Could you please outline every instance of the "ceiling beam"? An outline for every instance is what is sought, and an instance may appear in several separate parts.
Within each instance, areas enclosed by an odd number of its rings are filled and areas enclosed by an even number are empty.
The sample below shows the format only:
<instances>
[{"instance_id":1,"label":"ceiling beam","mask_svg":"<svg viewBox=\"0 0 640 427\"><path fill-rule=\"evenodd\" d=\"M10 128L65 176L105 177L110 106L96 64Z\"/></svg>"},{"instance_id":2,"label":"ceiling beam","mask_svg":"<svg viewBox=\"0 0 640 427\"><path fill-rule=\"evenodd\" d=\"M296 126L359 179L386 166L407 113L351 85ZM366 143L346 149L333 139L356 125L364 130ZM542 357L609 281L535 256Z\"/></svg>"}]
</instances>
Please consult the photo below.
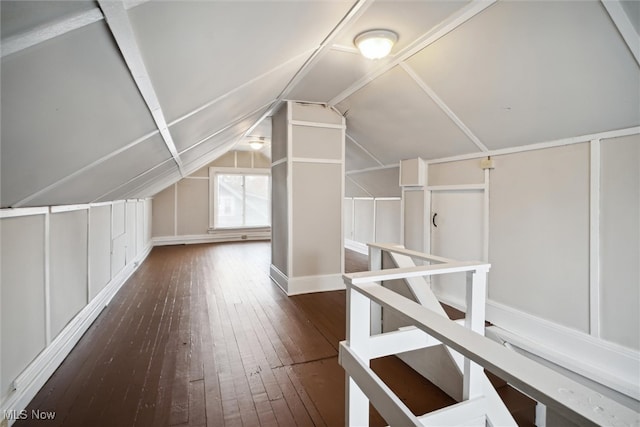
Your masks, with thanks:
<instances>
[{"instance_id":1,"label":"ceiling beam","mask_svg":"<svg viewBox=\"0 0 640 427\"><path fill-rule=\"evenodd\" d=\"M332 106L336 105L399 64L444 36L494 4L498 0L474 0L467 5L448 17L448 18L401 51L396 54L392 61L384 64L368 73L348 88L329 101L328 105Z\"/></svg>"},{"instance_id":2,"label":"ceiling beam","mask_svg":"<svg viewBox=\"0 0 640 427\"><path fill-rule=\"evenodd\" d=\"M72 173L33 193L12 205L14 207L18 207L23 206L38 197L81 175L91 169L118 155L135 146L147 140L157 134L158 130L151 132L120 148L76 170Z\"/></svg>"},{"instance_id":3,"label":"ceiling beam","mask_svg":"<svg viewBox=\"0 0 640 427\"><path fill-rule=\"evenodd\" d=\"M113 35L135 82L150 111L158 129L182 176L184 176L182 169L182 163L168 127L166 120L142 57L140 49L137 43L133 29L123 2L110 0L98 0L108 26Z\"/></svg>"},{"instance_id":4,"label":"ceiling beam","mask_svg":"<svg viewBox=\"0 0 640 427\"><path fill-rule=\"evenodd\" d=\"M375 0L357 0L345 16L341 20L331 31L314 51L297 72L285 87L277 98L267 110L249 129L245 134L249 134L263 119L271 115L278 106L302 79L331 47L332 43L344 28L350 23L354 21L362 15L373 2Z\"/></svg>"},{"instance_id":5,"label":"ceiling beam","mask_svg":"<svg viewBox=\"0 0 640 427\"><path fill-rule=\"evenodd\" d=\"M2 39L1 58L28 48L72 31L83 27L104 19L103 14L98 7L87 11L80 12L50 24L40 26L26 32Z\"/></svg>"},{"instance_id":6,"label":"ceiling beam","mask_svg":"<svg viewBox=\"0 0 640 427\"><path fill-rule=\"evenodd\" d=\"M414 81L438 106L459 128L481 151L486 152L489 150L479 139L462 121L444 102L417 74L406 62L401 62L399 65Z\"/></svg>"},{"instance_id":7,"label":"ceiling beam","mask_svg":"<svg viewBox=\"0 0 640 427\"><path fill-rule=\"evenodd\" d=\"M627 14L618 0L602 0L601 2L611 18L617 29L626 43L634 58L637 64L640 65L640 38L629 18Z\"/></svg>"}]
</instances>

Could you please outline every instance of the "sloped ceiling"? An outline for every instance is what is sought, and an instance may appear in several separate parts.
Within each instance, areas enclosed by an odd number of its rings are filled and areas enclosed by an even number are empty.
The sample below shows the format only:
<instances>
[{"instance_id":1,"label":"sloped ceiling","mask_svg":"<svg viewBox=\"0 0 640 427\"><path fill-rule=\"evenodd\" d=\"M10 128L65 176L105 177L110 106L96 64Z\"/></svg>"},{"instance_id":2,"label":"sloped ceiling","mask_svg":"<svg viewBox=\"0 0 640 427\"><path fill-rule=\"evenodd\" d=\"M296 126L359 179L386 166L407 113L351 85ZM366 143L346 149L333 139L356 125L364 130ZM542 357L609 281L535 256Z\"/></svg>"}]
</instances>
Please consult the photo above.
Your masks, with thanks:
<instances>
[{"instance_id":1,"label":"sloped ceiling","mask_svg":"<svg viewBox=\"0 0 640 427\"><path fill-rule=\"evenodd\" d=\"M11 207L80 203L150 196L232 149L244 149L247 135L270 138L269 116L281 101L288 99L328 104L347 116L346 159L347 185L367 194L395 192L398 160L420 156L429 159L469 154L606 131L634 128L640 125L640 9L637 2L446 1L320 0L278 1L0 1L1 24L1 205ZM363 30L386 27L400 34L391 56L374 62L360 57L351 41Z\"/></svg>"}]
</instances>

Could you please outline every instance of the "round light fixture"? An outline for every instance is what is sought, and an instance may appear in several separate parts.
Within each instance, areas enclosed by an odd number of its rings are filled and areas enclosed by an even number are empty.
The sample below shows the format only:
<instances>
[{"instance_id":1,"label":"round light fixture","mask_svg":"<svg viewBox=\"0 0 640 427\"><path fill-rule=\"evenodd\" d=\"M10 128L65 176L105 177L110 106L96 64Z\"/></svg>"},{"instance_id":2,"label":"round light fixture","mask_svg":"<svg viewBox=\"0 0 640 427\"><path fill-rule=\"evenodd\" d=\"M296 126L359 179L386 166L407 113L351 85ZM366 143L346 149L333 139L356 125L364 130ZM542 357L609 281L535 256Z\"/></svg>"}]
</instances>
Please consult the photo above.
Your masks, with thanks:
<instances>
[{"instance_id":1,"label":"round light fixture","mask_svg":"<svg viewBox=\"0 0 640 427\"><path fill-rule=\"evenodd\" d=\"M260 139L254 139L249 141L249 146L254 150L258 150L262 148L264 144L264 140Z\"/></svg>"},{"instance_id":2,"label":"round light fixture","mask_svg":"<svg viewBox=\"0 0 640 427\"><path fill-rule=\"evenodd\" d=\"M379 59L388 55L396 41L398 40L398 36L394 31L380 29L378 30L371 30L363 32L356 36L354 40L354 44L360 51L363 56L370 59Z\"/></svg>"}]
</instances>

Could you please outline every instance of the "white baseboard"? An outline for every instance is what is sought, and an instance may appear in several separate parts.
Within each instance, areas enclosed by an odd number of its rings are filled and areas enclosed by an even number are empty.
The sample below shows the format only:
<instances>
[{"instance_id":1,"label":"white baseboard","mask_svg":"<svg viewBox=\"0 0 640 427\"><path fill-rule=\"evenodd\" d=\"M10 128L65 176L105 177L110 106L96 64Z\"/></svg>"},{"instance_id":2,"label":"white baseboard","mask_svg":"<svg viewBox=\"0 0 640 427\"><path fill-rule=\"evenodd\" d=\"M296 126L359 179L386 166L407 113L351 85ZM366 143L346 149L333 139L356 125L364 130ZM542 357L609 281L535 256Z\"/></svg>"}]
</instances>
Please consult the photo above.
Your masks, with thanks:
<instances>
[{"instance_id":1,"label":"white baseboard","mask_svg":"<svg viewBox=\"0 0 640 427\"><path fill-rule=\"evenodd\" d=\"M557 365L636 400L640 400L640 386L637 381L640 376L640 352L609 342L509 307L489 299L487 303L487 320L497 327L499 335L510 344Z\"/></svg>"},{"instance_id":2,"label":"white baseboard","mask_svg":"<svg viewBox=\"0 0 640 427\"><path fill-rule=\"evenodd\" d=\"M288 290L287 294L290 296L294 295L318 292L322 292L339 290L343 290L346 288L343 280L342 274L335 274L331 275L324 275L300 277L289 278L288 283Z\"/></svg>"},{"instance_id":3,"label":"white baseboard","mask_svg":"<svg viewBox=\"0 0 640 427\"><path fill-rule=\"evenodd\" d=\"M368 246L364 243L363 243L348 239L344 239L344 247L346 248L365 255L368 255Z\"/></svg>"},{"instance_id":4,"label":"white baseboard","mask_svg":"<svg viewBox=\"0 0 640 427\"><path fill-rule=\"evenodd\" d=\"M0 421L6 413L18 413L24 409L35 396L71 351L83 335L122 286L146 258L153 247L150 243L145 250L138 257L123 268L121 272L108 283L89 304L80 311L58 335L14 381L14 391L8 394L0 405ZM12 425L15 420L8 420L8 425Z\"/></svg>"},{"instance_id":5,"label":"white baseboard","mask_svg":"<svg viewBox=\"0 0 640 427\"><path fill-rule=\"evenodd\" d=\"M154 237L152 240L154 246L176 245L189 244L215 243L222 242L245 241L264 240L271 240L271 231L261 231L259 232L241 232L243 233L230 232L196 235L168 236L164 236Z\"/></svg>"},{"instance_id":6,"label":"white baseboard","mask_svg":"<svg viewBox=\"0 0 640 427\"><path fill-rule=\"evenodd\" d=\"M324 275L299 277L289 278L275 266L271 264L270 271L270 275L272 280L289 296L309 293L339 290L344 290L345 286L343 281L342 274Z\"/></svg>"},{"instance_id":7,"label":"white baseboard","mask_svg":"<svg viewBox=\"0 0 640 427\"><path fill-rule=\"evenodd\" d=\"M287 294L288 290L288 280L287 276L271 263L270 270L270 276L273 281Z\"/></svg>"}]
</instances>

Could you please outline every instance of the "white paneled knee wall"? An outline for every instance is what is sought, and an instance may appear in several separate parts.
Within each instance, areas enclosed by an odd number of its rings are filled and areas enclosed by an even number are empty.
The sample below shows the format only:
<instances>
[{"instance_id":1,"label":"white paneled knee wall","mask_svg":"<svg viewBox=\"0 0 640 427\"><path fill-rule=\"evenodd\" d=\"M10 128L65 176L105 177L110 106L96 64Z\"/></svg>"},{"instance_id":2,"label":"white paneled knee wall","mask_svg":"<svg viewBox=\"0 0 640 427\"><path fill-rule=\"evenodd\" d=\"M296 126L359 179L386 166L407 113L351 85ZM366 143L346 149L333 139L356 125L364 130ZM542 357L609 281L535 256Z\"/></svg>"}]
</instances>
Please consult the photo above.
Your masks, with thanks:
<instances>
[{"instance_id":1,"label":"white paneled knee wall","mask_svg":"<svg viewBox=\"0 0 640 427\"><path fill-rule=\"evenodd\" d=\"M0 301L0 411L22 410L35 395L126 280L151 250L151 200L130 200L95 204L0 210L1 270Z\"/></svg>"},{"instance_id":2,"label":"white paneled knee wall","mask_svg":"<svg viewBox=\"0 0 640 427\"><path fill-rule=\"evenodd\" d=\"M345 198L343 214L345 247L364 254L368 254L367 242L393 243L401 243L401 197L383 197L379 198L367 197L353 197Z\"/></svg>"}]
</instances>

